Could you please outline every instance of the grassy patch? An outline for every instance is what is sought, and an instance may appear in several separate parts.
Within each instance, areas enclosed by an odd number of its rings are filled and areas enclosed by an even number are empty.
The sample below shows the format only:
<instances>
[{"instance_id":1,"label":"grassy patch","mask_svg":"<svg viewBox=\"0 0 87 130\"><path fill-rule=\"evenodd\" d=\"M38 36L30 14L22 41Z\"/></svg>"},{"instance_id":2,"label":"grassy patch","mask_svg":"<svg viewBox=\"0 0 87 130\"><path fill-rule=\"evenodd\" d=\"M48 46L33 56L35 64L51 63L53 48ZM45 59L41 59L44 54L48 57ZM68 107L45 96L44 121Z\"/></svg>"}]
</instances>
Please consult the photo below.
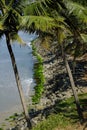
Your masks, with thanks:
<instances>
[{"instance_id":1,"label":"grassy patch","mask_svg":"<svg viewBox=\"0 0 87 130\"><path fill-rule=\"evenodd\" d=\"M44 89L43 85L44 87L44 81L45 81L43 73L43 61L42 57L38 54L35 46L34 47L34 42L33 40L32 45L33 54L37 59L37 61L34 66L34 78L36 82L36 86L34 87L35 91L35 93L33 97L32 98L33 103L38 103L40 99Z\"/></svg>"},{"instance_id":2,"label":"grassy patch","mask_svg":"<svg viewBox=\"0 0 87 130\"><path fill-rule=\"evenodd\" d=\"M54 114L50 116L49 116L47 120L43 121L35 127L34 126L33 130L52 130L56 127L59 127L64 128L71 123L70 122L70 121L65 118L67 117L64 117L61 113L59 114Z\"/></svg>"},{"instance_id":3,"label":"grassy patch","mask_svg":"<svg viewBox=\"0 0 87 130\"><path fill-rule=\"evenodd\" d=\"M10 121L14 121L19 115L16 113L14 113L14 114L10 116L10 117L5 119L5 120Z\"/></svg>"},{"instance_id":4,"label":"grassy patch","mask_svg":"<svg viewBox=\"0 0 87 130\"><path fill-rule=\"evenodd\" d=\"M64 100L56 102L57 103L53 106L52 110L53 108L53 113L52 111L51 115L49 115L45 121L43 121L37 125L37 126L32 129L35 130L55 130L53 129L57 128L57 130L67 130L68 127L72 127L71 128L75 129L76 125L78 125L79 121L79 117L77 113L76 105L75 104L74 99L72 96L71 98ZM87 94L82 94L80 95L79 96L81 107L82 107L84 103L84 106L87 106L86 103L87 105Z\"/></svg>"},{"instance_id":5,"label":"grassy patch","mask_svg":"<svg viewBox=\"0 0 87 130\"><path fill-rule=\"evenodd\" d=\"M69 118L73 121L75 122L79 121L79 117L77 111L76 105L75 102L74 97L71 97L71 98L58 102L55 106L55 110L58 114L58 112L62 112L62 113L65 117ZM84 107L86 107L87 101L87 94L80 94L79 97L81 109L83 110Z\"/></svg>"},{"instance_id":6,"label":"grassy patch","mask_svg":"<svg viewBox=\"0 0 87 130\"><path fill-rule=\"evenodd\" d=\"M3 130L3 128L0 128L0 130Z\"/></svg>"}]
</instances>

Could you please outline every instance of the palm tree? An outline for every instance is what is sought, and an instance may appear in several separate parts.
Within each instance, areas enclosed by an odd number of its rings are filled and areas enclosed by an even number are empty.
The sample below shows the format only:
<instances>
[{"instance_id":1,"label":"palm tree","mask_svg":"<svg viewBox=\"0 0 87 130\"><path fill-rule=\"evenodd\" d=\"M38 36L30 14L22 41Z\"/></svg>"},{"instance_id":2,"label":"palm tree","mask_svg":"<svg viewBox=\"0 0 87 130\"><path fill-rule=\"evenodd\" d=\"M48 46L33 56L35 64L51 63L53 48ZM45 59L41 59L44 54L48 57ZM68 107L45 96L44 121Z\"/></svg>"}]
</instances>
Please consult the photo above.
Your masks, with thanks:
<instances>
[{"instance_id":1,"label":"palm tree","mask_svg":"<svg viewBox=\"0 0 87 130\"><path fill-rule=\"evenodd\" d=\"M69 61L68 63L67 57L64 50L63 44L61 44L62 57L65 64L66 69L69 77L72 90L74 96L77 109L78 114L81 122L81 124L84 120L83 114L81 109L79 99L77 94L76 87L72 73L71 69L70 68Z\"/></svg>"},{"instance_id":2,"label":"palm tree","mask_svg":"<svg viewBox=\"0 0 87 130\"><path fill-rule=\"evenodd\" d=\"M22 9L22 7L20 3L21 2L23 1L21 0L17 1L19 2L15 1L14 3L14 0L8 1L10 0L6 1L8 0L4 1L6 0L1 0L0 3L0 36L5 35L6 39L6 42L9 53L11 59L12 65L14 72L15 77L18 89L18 90L20 97L24 113L27 123L28 127L31 128L31 124L30 119L26 105L24 96L22 88L20 79L17 66L15 58L11 45L11 40L17 40L22 43L23 43L23 42L19 36L18 37L18 32L21 19L20 8Z\"/></svg>"},{"instance_id":3,"label":"palm tree","mask_svg":"<svg viewBox=\"0 0 87 130\"><path fill-rule=\"evenodd\" d=\"M69 30L70 34L71 32L70 37L72 34L72 38L74 37L76 40L76 48L74 52L76 53L78 46L80 47L81 49L81 46L79 46L80 45L83 44L84 40L84 35L82 35L80 30L78 28L80 27L81 29L81 26L77 25L77 21L80 21L80 25L82 23L87 23L87 19L86 8L81 5L77 3L75 3L71 1L66 0L62 1L58 0L60 1L54 0L55 1L49 0L44 0L44 4L42 1L41 2L37 1L39 2L36 1L32 3L33 8L31 11L29 7L32 5L28 5L25 13L27 12L28 15L32 14L32 16L27 17L26 22L24 18L22 25L27 31L31 31L31 32L36 30L39 34L40 31L46 32L44 31L51 32L54 28L55 31L55 28L59 28L59 32L56 34L59 36L58 38L58 42L60 38L61 35L62 40L61 41L61 45L65 38L67 38L67 34L65 30ZM69 64L65 54L64 50L61 51L64 52L64 56L63 57L65 64L67 72L69 76L70 81L72 89L76 104L78 112L80 118L83 119L83 114L82 114L80 106L79 101L76 90L74 81ZM24 27L25 23L26 23L26 28ZM46 5L46 8L43 6ZM49 28L51 31L48 31ZM37 2L37 6L35 6L36 4ZM36 7L36 12L35 10ZM50 13L51 10L51 15ZM26 16L24 16L25 17L26 19ZM76 22L76 27L75 25ZM40 3L42 2L42 4ZM41 10L42 8L42 12ZM49 20L50 18L50 22ZM62 29L62 33L61 31ZM64 33L65 31L65 35ZM79 43L79 45L77 44Z\"/></svg>"},{"instance_id":4,"label":"palm tree","mask_svg":"<svg viewBox=\"0 0 87 130\"><path fill-rule=\"evenodd\" d=\"M66 4L62 1L58 3L62 8L60 12L60 13L65 19L66 24L67 24L69 29L76 40L77 45L76 43L75 54L76 54L76 52L78 48L78 46L81 47L80 45L83 43L83 39L82 39L80 31L78 31L78 27L77 22L76 23L76 27L74 23L75 22L75 16L77 13L76 11L80 12L82 8L82 11L86 9L85 8L77 4L70 2L66 1ZM62 30L61 28L57 34L58 38L58 43L60 43L61 47L62 55L65 65L70 81L72 90L75 100L78 114L80 118L81 122L84 121L83 115L81 110L79 101L76 90L74 79L69 65L65 52L64 47L62 43L63 42L65 38L67 38L66 32L64 35L64 31L66 29ZM84 17L85 14L85 18L83 17L83 18L80 16L81 14L76 17L76 19L77 21L77 18L81 19L80 18L84 21L82 22L86 22L87 15L86 14L82 12L82 14ZM67 8L69 8L69 7L73 8L72 10ZM63 35L62 39L61 41L61 37ZM76 56L76 55L75 56L74 54L74 59ZM79 47L79 51L81 50ZM53 2L52 5L53 7ZM74 16L74 17L70 17L73 16ZM61 35L60 33L61 31ZM70 12L71 11L73 12Z\"/></svg>"}]
</instances>

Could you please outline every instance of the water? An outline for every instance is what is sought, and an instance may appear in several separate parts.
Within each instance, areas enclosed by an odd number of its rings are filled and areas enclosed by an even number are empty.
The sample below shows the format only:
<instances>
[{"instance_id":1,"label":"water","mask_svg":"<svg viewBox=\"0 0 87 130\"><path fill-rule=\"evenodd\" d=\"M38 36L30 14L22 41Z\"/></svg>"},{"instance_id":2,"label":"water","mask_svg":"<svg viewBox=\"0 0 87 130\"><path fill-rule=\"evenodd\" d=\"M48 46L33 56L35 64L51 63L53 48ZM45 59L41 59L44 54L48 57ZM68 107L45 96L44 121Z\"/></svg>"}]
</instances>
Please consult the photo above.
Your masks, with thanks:
<instances>
[{"instance_id":1,"label":"water","mask_svg":"<svg viewBox=\"0 0 87 130\"><path fill-rule=\"evenodd\" d=\"M20 101L17 86L16 84L14 75L12 67L11 62L7 48L5 41L5 37L3 37L1 41L0 39L0 112L6 111L20 104ZM21 46L16 43L15 42L12 46L15 56L19 72L23 88L24 93L26 97L32 93L29 93L29 90L31 90L33 86L33 68L34 60L32 54L32 50L30 45L30 41L36 37L36 35L34 34L30 35L26 33L22 32L19 32L19 34L22 38L27 44L27 46Z\"/></svg>"}]
</instances>

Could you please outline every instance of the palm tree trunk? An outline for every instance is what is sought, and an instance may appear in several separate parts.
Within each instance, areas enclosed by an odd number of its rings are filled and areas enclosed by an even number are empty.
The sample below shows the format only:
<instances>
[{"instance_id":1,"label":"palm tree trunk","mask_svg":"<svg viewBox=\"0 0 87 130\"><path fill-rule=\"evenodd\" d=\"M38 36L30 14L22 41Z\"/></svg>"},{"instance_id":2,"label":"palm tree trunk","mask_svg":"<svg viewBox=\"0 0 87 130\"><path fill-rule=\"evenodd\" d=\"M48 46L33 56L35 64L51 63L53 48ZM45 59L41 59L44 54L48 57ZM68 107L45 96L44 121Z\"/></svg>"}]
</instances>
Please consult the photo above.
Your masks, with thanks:
<instances>
[{"instance_id":1,"label":"palm tree trunk","mask_svg":"<svg viewBox=\"0 0 87 130\"><path fill-rule=\"evenodd\" d=\"M70 67L67 59L63 48L63 45L61 45L62 55L65 65L67 72L69 77L72 90L74 97L77 109L77 110L81 123L84 121L83 113L82 113L79 101L77 94L74 80Z\"/></svg>"},{"instance_id":2,"label":"palm tree trunk","mask_svg":"<svg viewBox=\"0 0 87 130\"><path fill-rule=\"evenodd\" d=\"M77 108L77 111L79 116L81 120L82 122L84 118L83 117L83 116L80 105L79 100L77 94L75 85L74 81L70 67L68 62L66 58L65 59L65 64L66 68L70 81L72 90L75 100Z\"/></svg>"},{"instance_id":3,"label":"palm tree trunk","mask_svg":"<svg viewBox=\"0 0 87 130\"><path fill-rule=\"evenodd\" d=\"M24 96L21 83L18 71L15 59L14 55L10 42L10 37L8 33L6 33L6 40L7 46L10 56L12 64L12 66L13 68L16 81L18 90L20 97L21 102L23 109L24 113L27 123L28 126L31 130L31 124L30 119L26 105Z\"/></svg>"}]
</instances>

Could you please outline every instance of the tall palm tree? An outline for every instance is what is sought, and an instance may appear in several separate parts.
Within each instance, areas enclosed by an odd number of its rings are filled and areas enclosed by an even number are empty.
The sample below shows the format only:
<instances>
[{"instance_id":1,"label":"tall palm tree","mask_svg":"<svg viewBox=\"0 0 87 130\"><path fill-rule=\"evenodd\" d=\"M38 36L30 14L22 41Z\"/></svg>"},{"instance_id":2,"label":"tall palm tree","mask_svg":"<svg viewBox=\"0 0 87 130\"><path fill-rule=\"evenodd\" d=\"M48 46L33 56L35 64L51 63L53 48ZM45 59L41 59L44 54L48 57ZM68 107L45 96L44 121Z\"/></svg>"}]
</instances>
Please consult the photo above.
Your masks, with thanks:
<instances>
[{"instance_id":1,"label":"tall palm tree","mask_svg":"<svg viewBox=\"0 0 87 130\"><path fill-rule=\"evenodd\" d=\"M84 44L85 40L83 39L85 39L85 35L83 33L82 35L82 28L81 23L84 27L84 24L83 23L87 24L87 15L86 11L87 9L85 8L81 5L77 3L72 2L68 2L64 3L61 2L61 5L64 9L62 13L62 14L65 18L66 19L66 23L68 24L71 31L74 37L75 45L76 46L74 52L74 59L82 53L85 51L83 49L82 51ZM68 73L71 85L73 94L74 96L77 108L77 112L78 112L80 119L81 123L82 121L83 123L84 119L80 106L79 100L77 94L74 80L69 64L67 59L66 56L65 52L62 54L64 54L63 57L65 62L66 70L67 68L67 73ZM62 44L62 48L63 50L63 46ZM72 6L69 6L70 5ZM82 36L83 35L83 38ZM87 38L87 35L86 36Z\"/></svg>"},{"instance_id":2,"label":"tall palm tree","mask_svg":"<svg viewBox=\"0 0 87 130\"><path fill-rule=\"evenodd\" d=\"M6 42L9 53L11 59L12 65L14 72L15 77L18 89L19 94L20 96L21 102L23 109L26 120L29 128L31 128L31 124L30 119L26 105L26 104L23 91L22 88L22 87L19 75L17 66L15 58L11 45L11 41L13 40L17 40L22 43L23 43L22 39L20 38L18 34L19 27L21 20L21 16L22 18L21 14L20 9L22 9L23 6L21 4L22 0L14 1L15 0L8 1L10 0L6 1L8 0L0 0L0 36L5 35L6 39Z\"/></svg>"},{"instance_id":3,"label":"tall palm tree","mask_svg":"<svg viewBox=\"0 0 87 130\"><path fill-rule=\"evenodd\" d=\"M77 42L75 52L77 51L78 45L79 42L79 45L83 44L84 37L85 36L80 33L82 32L78 30L79 26L80 28L82 27L77 25L77 21L80 21L80 25L82 23L87 23L87 19L86 8L81 5L77 3L71 2L73 1L64 0L60 1L62 0L56 1L58 0L44 0L42 1L41 2L38 0L38 1L36 0L36 1L32 3L33 8L28 8L32 5L28 5L25 13L27 12L28 15L32 14L32 16L27 17L26 22L24 18L22 25L24 26L25 24L26 23L26 28L24 29L31 31L31 32L37 30L35 31L40 32L40 30L44 32L46 31L51 32L47 30L49 29L60 28L58 34L56 35L60 36L58 38L59 41L60 37L62 38L61 43L67 38L67 35L66 31L65 32L65 35L64 32L64 30L66 30L68 29L71 33L73 38L74 37L78 42L78 44ZM83 118L83 117L80 106L79 101L76 90L74 81L69 64L65 54L64 53L64 58L65 64L67 71L68 74L70 79L71 85L77 108L79 116L82 120ZM37 2L37 6L35 6L36 4ZM76 22L76 27L75 25ZM35 9L36 7L36 11ZM42 8L42 12L41 10ZM51 10L51 14L50 12ZM50 22L49 20L50 18ZM62 33L61 31L62 29ZM44 4L43 2L44 1ZM25 17L26 19L26 16ZM60 19L62 20L59 20ZM50 25L52 26L49 26ZM81 46L80 47L81 49Z\"/></svg>"},{"instance_id":4,"label":"tall palm tree","mask_svg":"<svg viewBox=\"0 0 87 130\"><path fill-rule=\"evenodd\" d=\"M59 5L61 6L61 9L59 11L61 15L65 18L65 21L68 26L68 30L69 29L76 40L76 44L75 53L76 55L76 52L79 46L79 51L81 50L80 45L83 44L83 39L81 35L81 33L78 28L80 27L81 29L81 26L78 26L77 21L80 20L78 21L86 23L87 15L85 12L86 10L83 6L76 3L74 3L70 1L64 0L66 1L59 1L58 4L56 4L57 8L56 6L57 10ZM60 28L60 29L57 35L58 37L58 43L62 44L61 45L61 48L63 56L63 58L65 65L70 81L73 94L75 99L77 110L79 116L81 121L84 121L83 115L81 110L79 100L77 94L74 80L69 64L64 50L63 45L62 43L64 39L67 39L67 36L63 36L66 35L66 31L64 35L64 32L65 28L64 30ZM55 8L55 5L53 1L51 6ZM55 0L56 3L58 2ZM81 14L80 12L81 10ZM76 25L75 23L76 21ZM62 41L61 39L62 37ZM73 56L75 57L75 55Z\"/></svg>"}]
</instances>

